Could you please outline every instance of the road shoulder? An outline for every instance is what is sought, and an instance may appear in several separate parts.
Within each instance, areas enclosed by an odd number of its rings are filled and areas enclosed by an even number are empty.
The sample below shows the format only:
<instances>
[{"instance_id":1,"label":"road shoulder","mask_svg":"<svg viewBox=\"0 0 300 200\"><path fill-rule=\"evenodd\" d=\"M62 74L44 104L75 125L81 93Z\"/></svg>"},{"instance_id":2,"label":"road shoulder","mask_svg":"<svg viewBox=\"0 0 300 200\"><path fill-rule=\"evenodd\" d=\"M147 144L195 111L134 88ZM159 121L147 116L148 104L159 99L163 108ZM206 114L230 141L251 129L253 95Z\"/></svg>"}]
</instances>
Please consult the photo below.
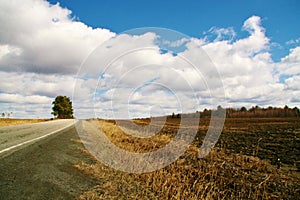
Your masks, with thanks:
<instances>
[{"instance_id":1,"label":"road shoulder","mask_svg":"<svg viewBox=\"0 0 300 200\"><path fill-rule=\"evenodd\" d=\"M32 144L27 147L1 159L0 166L0 199L74 199L84 192L96 185L96 180L91 176L84 174L74 167L77 163L84 162L91 163L94 161L79 149L84 147L79 141L79 137L76 132L76 128L71 128Z\"/></svg>"}]
</instances>

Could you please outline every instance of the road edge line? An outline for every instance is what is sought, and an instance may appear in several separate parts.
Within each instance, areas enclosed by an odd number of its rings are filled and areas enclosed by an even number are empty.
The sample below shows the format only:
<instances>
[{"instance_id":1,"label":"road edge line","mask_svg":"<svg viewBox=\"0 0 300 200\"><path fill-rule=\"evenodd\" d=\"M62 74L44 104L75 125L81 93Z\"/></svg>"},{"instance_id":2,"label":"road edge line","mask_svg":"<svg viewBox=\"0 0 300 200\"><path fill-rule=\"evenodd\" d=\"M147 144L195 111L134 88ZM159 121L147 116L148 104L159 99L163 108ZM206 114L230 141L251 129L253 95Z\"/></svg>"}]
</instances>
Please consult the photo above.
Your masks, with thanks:
<instances>
[{"instance_id":1,"label":"road edge line","mask_svg":"<svg viewBox=\"0 0 300 200\"><path fill-rule=\"evenodd\" d=\"M70 127L76 124L77 122L77 120L71 124L57 130L53 131L52 132L42 136L29 140L13 146L7 148L2 150L0 150L0 154L2 154L3 153L11 150L24 145L30 143L44 138L54 134Z\"/></svg>"}]
</instances>

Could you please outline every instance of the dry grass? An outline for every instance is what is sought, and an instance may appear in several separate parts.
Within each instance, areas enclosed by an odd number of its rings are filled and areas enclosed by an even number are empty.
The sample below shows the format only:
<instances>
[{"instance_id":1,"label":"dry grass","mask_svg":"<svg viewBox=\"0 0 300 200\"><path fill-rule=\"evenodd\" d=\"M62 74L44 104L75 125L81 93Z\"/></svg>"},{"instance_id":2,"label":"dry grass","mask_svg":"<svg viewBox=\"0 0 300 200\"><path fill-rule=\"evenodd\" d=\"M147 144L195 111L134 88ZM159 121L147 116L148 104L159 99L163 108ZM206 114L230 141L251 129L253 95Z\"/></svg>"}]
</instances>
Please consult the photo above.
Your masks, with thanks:
<instances>
[{"instance_id":1,"label":"dry grass","mask_svg":"<svg viewBox=\"0 0 300 200\"><path fill-rule=\"evenodd\" d=\"M286 172L271 165L268 161L252 156L248 156L237 153L228 154L225 148L214 148L207 157L200 159L198 157L199 148L195 145L191 145L188 151L175 162L168 166L155 172L140 174L131 174L118 171L105 166L100 162L90 165L83 163L79 163L75 167L88 174L91 174L99 180L100 184L92 190L81 195L78 199L300 199L300 182L299 178L291 176ZM107 135L116 145L129 151L140 152L151 151L164 146L173 137L167 134L162 134L168 131L173 132L171 126L167 126L158 134L150 139L153 141L130 137L123 132L111 121L101 121L100 126Z\"/></svg>"},{"instance_id":2,"label":"dry grass","mask_svg":"<svg viewBox=\"0 0 300 200\"><path fill-rule=\"evenodd\" d=\"M140 153L154 151L163 147L171 141L172 137L171 135L167 135L159 133L150 138L143 138L133 137L125 133L132 132L136 131L129 128L131 127L122 127L122 129L112 121L106 121L102 120L100 121L99 122L99 127L106 135L110 140L112 142L119 147L131 152L136 152Z\"/></svg>"},{"instance_id":3,"label":"dry grass","mask_svg":"<svg viewBox=\"0 0 300 200\"><path fill-rule=\"evenodd\" d=\"M77 200L83 200L112 199L117 199L115 200L124 199L157 199L153 192L142 186L136 178L131 174L115 170L95 160L95 164L87 164L83 162L74 165L77 169L87 174L93 175L98 181L99 185L81 195ZM80 151L85 153L91 157L90 153L86 149L82 148Z\"/></svg>"},{"instance_id":4,"label":"dry grass","mask_svg":"<svg viewBox=\"0 0 300 200\"><path fill-rule=\"evenodd\" d=\"M157 192L157 197L165 199L293 199L297 191L297 187L294 185L298 181L281 174L281 172L266 162L259 160L261 159L236 154L231 156L225 155L222 150L214 149L209 156L203 159L197 159L196 154L190 151L185 155L174 163L164 169L148 174L139 175L139 180L148 187Z\"/></svg>"},{"instance_id":5,"label":"dry grass","mask_svg":"<svg viewBox=\"0 0 300 200\"><path fill-rule=\"evenodd\" d=\"M3 118L1 119L0 120L0 127L3 126L9 126L23 124L29 124L41 122L48 121L47 119L13 119Z\"/></svg>"}]
</instances>

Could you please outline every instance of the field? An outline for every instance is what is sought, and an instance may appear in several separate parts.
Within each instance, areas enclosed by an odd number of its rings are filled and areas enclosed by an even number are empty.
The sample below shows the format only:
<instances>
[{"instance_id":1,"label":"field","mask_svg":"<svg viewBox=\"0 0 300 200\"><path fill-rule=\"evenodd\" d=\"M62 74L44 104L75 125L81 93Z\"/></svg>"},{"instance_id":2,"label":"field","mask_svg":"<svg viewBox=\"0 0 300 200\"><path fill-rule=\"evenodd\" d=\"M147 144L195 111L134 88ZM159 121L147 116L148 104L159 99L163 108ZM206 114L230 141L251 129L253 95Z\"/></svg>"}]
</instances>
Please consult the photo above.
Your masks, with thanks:
<instances>
[{"instance_id":1,"label":"field","mask_svg":"<svg viewBox=\"0 0 300 200\"><path fill-rule=\"evenodd\" d=\"M273 164L279 164L278 161L279 158L282 166L290 167L291 169L295 167L296 162L300 160L300 118L226 118L225 125L217 146L225 149L227 153L239 153L250 156L255 156L261 159L266 160ZM198 144L201 143L201 139L205 135L206 129L199 130L199 134L200 140Z\"/></svg>"},{"instance_id":2,"label":"field","mask_svg":"<svg viewBox=\"0 0 300 200\"><path fill-rule=\"evenodd\" d=\"M7 118L4 118L0 119L0 127L3 126L9 126L13 125L28 124L42 122L47 121L47 119L15 119Z\"/></svg>"},{"instance_id":3,"label":"field","mask_svg":"<svg viewBox=\"0 0 300 200\"><path fill-rule=\"evenodd\" d=\"M208 128L210 118L202 118L197 129L197 135L187 152L169 166L153 172L137 174L118 171L110 168L95 160L95 164L78 163L75 167L97 178L100 184L90 191L83 194L79 199L206 199L300 199L300 176L296 166L300 159L300 118L230 118L226 119L222 134L218 142L209 155L201 159L198 158L199 149ZM117 126L115 121L99 120L99 127L114 144L128 151L140 153L154 151L163 147L171 141L180 126L180 119L170 118L159 133L147 139L132 137L125 133ZM123 130L134 132L132 124L122 121ZM133 120L135 123L144 126L150 123L150 119ZM150 129L154 131L160 126L155 124Z\"/></svg>"}]
</instances>

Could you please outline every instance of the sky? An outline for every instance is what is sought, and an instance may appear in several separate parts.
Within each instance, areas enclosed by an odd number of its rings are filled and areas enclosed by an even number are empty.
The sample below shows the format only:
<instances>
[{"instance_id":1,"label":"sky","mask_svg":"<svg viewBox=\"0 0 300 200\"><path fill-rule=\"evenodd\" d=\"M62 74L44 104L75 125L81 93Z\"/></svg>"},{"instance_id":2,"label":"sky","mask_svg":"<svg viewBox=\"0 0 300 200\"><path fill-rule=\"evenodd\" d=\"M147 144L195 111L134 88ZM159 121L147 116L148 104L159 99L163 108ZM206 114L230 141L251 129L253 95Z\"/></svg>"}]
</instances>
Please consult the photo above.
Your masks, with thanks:
<instances>
[{"instance_id":1,"label":"sky","mask_svg":"<svg viewBox=\"0 0 300 200\"><path fill-rule=\"evenodd\" d=\"M300 2L295 0L287 1L195 1L190 0L182 1L140 1L92 0L86 1L64 0L59 1L53 0L0 0L0 112L13 112L12 117L21 118L51 118L51 104L57 95L65 95L72 98L75 116L79 118L99 117L106 118L126 118L154 116L182 112L192 112L206 108L215 108L218 104L224 107L279 106L300 107L300 27L297 21L300 17Z\"/></svg>"}]
</instances>

